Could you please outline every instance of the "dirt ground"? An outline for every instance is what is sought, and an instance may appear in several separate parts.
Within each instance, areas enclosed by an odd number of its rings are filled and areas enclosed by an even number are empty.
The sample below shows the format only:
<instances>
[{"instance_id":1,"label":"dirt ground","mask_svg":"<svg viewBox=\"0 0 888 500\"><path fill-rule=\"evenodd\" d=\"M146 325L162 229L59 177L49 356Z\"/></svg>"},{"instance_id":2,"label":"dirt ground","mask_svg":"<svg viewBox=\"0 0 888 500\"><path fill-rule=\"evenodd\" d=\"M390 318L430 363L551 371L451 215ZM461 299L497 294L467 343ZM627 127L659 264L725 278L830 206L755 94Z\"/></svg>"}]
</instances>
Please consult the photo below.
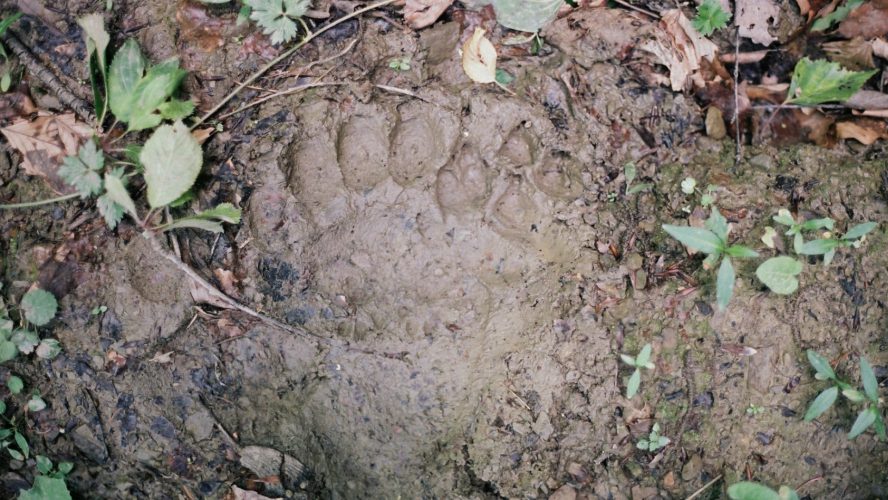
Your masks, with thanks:
<instances>
[{"instance_id":1,"label":"dirt ground","mask_svg":"<svg viewBox=\"0 0 888 500\"><path fill-rule=\"evenodd\" d=\"M619 52L645 31L626 10L578 11L546 28L542 56L505 58L500 65L517 77L514 95L467 80L456 49L468 35L459 19L445 20L419 33L403 30L385 15L345 24L295 56L282 71L260 83L269 88L291 85L283 73L352 47L340 57L309 69L336 84L270 100L224 121L224 130L208 142L199 203L233 202L245 210L244 221L218 236L184 230L175 235L186 262L221 286L224 275L240 301L306 332L295 336L230 310L194 303L186 276L157 256L132 225L109 231L89 204L72 202L30 211L0 212L3 292L17 297L35 280L60 298L61 314L48 328L65 349L53 362L21 361L3 366L39 389L50 407L27 420L33 449L76 463L68 485L79 498L222 498L234 483L273 496L304 498L683 498L721 476L700 498L723 498L726 486L742 478L796 486L812 498L888 498L888 448L871 434L847 440L853 409L843 405L811 424L800 418L819 389L803 353L812 348L832 359L848 354L868 356L881 383L888 377L888 255L885 229L876 230L861 249L840 252L831 266L807 265L798 294L784 298L767 292L753 276L755 263L740 265L735 297L726 312L713 311L713 277L660 229L661 223L685 223L688 199L678 187L686 175L719 187L715 195L738 240L755 247L778 207L847 222L886 221L885 147L746 145L736 166L734 142L709 139L703 131L704 110L690 97L644 83ZM190 73L186 88L206 108L263 62L248 46L250 27L235 27L233 13L214 11L223 45L207 51L214 32L188 32L181 3L117 1L110 30L118 42L135 35L154 61L177 53ZM657 369L644 372L640 395L627 401L620 352L633 353L650 341ZM46 197L45 186L19 173L8 149L0 160L0 196ZM656 421L673 442L660 453L644 453L634 446ZM623 167L632 160L652 190L626 196ZM34 32L36 44L79 43L74 27L64 33ZM29 475L3 466L2 487L11 495ZM61 23L99 7L71 2ZM391 71L390 59L407 56L411 70ZM738 356L736 346L754 347L756 355ZM751 403L765 409L755 416L746 411Z\"/></svg>"}]
</instances>

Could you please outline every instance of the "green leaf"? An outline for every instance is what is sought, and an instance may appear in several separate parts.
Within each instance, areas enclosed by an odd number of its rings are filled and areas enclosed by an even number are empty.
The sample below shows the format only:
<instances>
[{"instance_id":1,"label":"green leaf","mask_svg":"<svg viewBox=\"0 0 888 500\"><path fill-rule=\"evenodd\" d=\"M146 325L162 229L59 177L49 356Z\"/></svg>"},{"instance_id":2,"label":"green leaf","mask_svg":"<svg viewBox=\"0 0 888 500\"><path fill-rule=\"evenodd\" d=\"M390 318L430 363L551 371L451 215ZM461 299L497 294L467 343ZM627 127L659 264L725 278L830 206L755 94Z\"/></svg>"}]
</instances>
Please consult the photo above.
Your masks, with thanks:
<instances>
[{"instance_id":1,"label":"green leaf","mask_svg":"<svg viewBox=\"0 0 888 500\"><path fill-rule=\"evenodd\" d=\"M513 30L535 33L546 24L555 18L558 10L564 4L563 0L492 0L492 4L497 17L497 21L502 25Z\"/></svg>"},{"instance_id":2,"label":"green leaf","mask_svg":"<svg viewBox=\"0 0 888 500\"><path fill-rule=\"evenodd\" d=\"M71 500L71 496L63 479L40 475L35 477L32 489L20 492L19 500Z\"/></svg>"},{"instance_id":3,"label":"green leaf","mask_svg":"<svg viewBox=\"0 0 888 500\"><path fill-rule=\"evenodd\" d=\"M20 377L12 375L7 380L6 384L12 394L18 394L22 391L24 387L24 383Z\"/></svg>"},{"instance_id":4,"label":"green leaf","mask_svg":"<svg viewBox=\"0 0 888 500\"><path fill-rule=\"evenodd\" d=\"M816 352L810 349L806 351L807 360L815 370L817 374L821 375L823 380L836 380L836 375L828 360Z\"/></svg>"},{"instance_id":5,"label":"green leaf","mask_svg":"<svg viewBox=\"0 0 888 500\"><path fill-rule=\"evenodd\" d=\"M58 472L64 476L71 472L72 469L73 471L74 464L71 462L62 462L58 464Z\"/></svg>"},{"instance_id":6,"label":"green leaf","mask_svg":"<svg viewBox=\"0 0 888 500\"><path fill-rule=\"evenodd\" d=\"M120 121L128 123L132 112L133 92L144 74L146 62L135 39L128 39L116 53L111 64L108 81L108 98L110 107L113 113Z\"/></svg>"},{"instance_id":7,"label":"green leaf","mask_svg":"<svg viewBox=\"0 0 888 500\"><path fill-rule=\"evenodd\" d=\"M0 90L4 93L8 91L12 84L12 80L10 72L8 70L3 72L2 76L0 76Z\"/></svg>"},{"instance_id":8,"label":"green leaf","mask_svg":"<svg viewBox=\"0 0 888 500\"><path fill-rule=\"evenodd\" d=\"M781 500L799 500L798 493L794 490L786 486L781 486L778 491L778 494Z\"/></svg>"},{"instance_id":9,"label":"green leaf","mask_svg":"<svg viewBox=\"0 0 888 500\"><path fill-rule=\"evenodd\" d=\"M650 444L648 440L643 438L637 442L636 447L641 450L648 451Z\"/></svg>"},{"instance_id":10,"label":"green leaf","mask_svg":"<svg viewBox=\"0 0 888 500\"><path fill-rule=\"evenodd\" d=\"M860 372L863 386L867 397L875 403L878 403L878 383L872 367L866 358L862 357L860 359Z\"/></svg>"},{"instance_id":11,"label":"green leaf","mask_svg":"<svg viewBox=\"0 0 888 500\"><path fill-rule=\"evenodd\" d=\"M724 310L727 306L732 296L735 282L735 272L730 258L724 258L719 268L716 284L716 293L717 303L720 310Z\"/></svg>"},{"instance_id":12,"label":"green leaf","mask_svg":"<svg viewBox=\"0 0 888 500\"><path fill-rule=\"evenodd\" d=\"M709 218L705 221L704 226L713 233L720 238L723 247L727 240L728 228L728 224L726 219L720 212L717 207L713 207Z\"/></svg>"},{"instance_id":13,"label":"green leaf","mask_svg":"<svg viewBox=\"0 0 888 500\"><path fill-rule=\"evenodd\" d=\"M626 364L634 367L636 366L636 362L634 357L624 354L620 354L621 360Z\"/></svg>"},{"instance_id":14,"label":"green leaf","mask_svg":"<svg viewBox=\"0 0 888 500\"><path fill-rule=\"evenodd\" d=\"M32 324L36 326L41 326L45 325L51 321L56 313L58 305L54 296L50 293L37 287L28 291L23 297L20 304L27 320Z\"/></svg>"},{"instance_id":15,"label":"green leaf","mask_svg":"<svg viewBox=\"0 0 888 500\"><path fill-rule=\"evenodd\" d=\"M680 184L681 189L683 193L689 195L694 193L696 188L697 182L693 177L684 178Z\"/></svg>"},{"instance_id":16,"label":"green leaf","mask_svg":"<svg viewBox=\"0 0 888 500\"><path fill-rule=\"evenodd\" d=\"M114 202L107 192L98 198L96 202L98 211L104 219L109 229L114 229L122 219L124 212L124 210L122 206Z\"/></svg>"},{"instance_id":17,"label":"green leaf","mask_svg":"<svg viewBox=\"0 0 888 500\"><path fill-rule=\"evenodd\" d=\"M707 36L711 34L717 29L722 29L727 25L727 21L731 18L731 14L725 11L717 0L705 0L697 9L697 15L693 21L694 28L702 35Z\"/></svg>"},{"instance_id":18,"label":"green leaf","mask_svg":"<svg viewBox=\"0 0 888 500\"><path fill-rule=\"evenodd\" d=\"M759 253L755 251L748 247L740 245L732 245L725 250L726 254L732 257L741 258L755 258L759 257Z\"/></svg>"},{"instance_id":19,"label":"green leaf","mask_svg":"<svg viewBox=\"0 0 888 500\"><path fill-rule=\"evenodd\" d=\"M160 124L162 117L157 111L161 105L171 97L187 73L179 67L178 59L172 58L151 67L133 90L130 105L132 109L128 122L128 131L136 131L154 127Z\"/></svg>"},{"instance_id":20,"label":"green leaf","mask_svg":"<svg viewBox=\"0 0 888 500\"><path fill-rule=\"evenodd\" d=\"M819 219L815 219L809 220L803 223L799 226L801 230L812 231L822 229L833 230L835 221L830 218L821 218Z\"/></svg>"},{"instance_id":21,"label":"green leaf","mask_svg":"<svg viewBox=\"0 0 888 500\"><path fill-rule=\"evenodd\" d=\"M43 359L54 359L61 351L61 345L56 339L43 339L37 347L35 352L37 356Z\"/></svg>"},{"instance_id":22,"label":"green leaf","mask_svg":"<svg viewBox=\"0 0 888 500\"><path fill-rule=\"evenodd\" d=\"M664 447L668 445L671 441L668 437L663 436L659 436L658 441L657 439L656 445L653 451Z\"/></svg>"},{"instance_id":23,"label":"green leaf","mask_svg":"<svg viewBox=\"0 0 888 500\"><path fill-rule=\"evenodd\" d=\"M238 224L241 220L241 210L230 203L222 203L213 208L203 211L192 216L194 218L209 220L218 220L233 224Z\"/></svg>"},{"instance_id":24,"label":"green leaf","mask_svg":"<svg viewBox=\"0 0 888 500\"><path fill-rule=\"evenodd\" d=\"M684 226L677 226L664 224L663 229L672 236L687 247L708 254L720 253L723 246L722 240L714 233L706 229Z\"/></svg>"},{"instance_id":25,"label":"green leaf","mask_svg":"<svg viewBox=\"0 0 888 500\"><path fill-rule=\"evenodd\" d=\"M731 485L727 490L729 498L733 500L781 500L779 494L775 491L763 485L752 482L741 482Z\"/></svg>"},{"instance_id":26,"label":"green leaf","mask_svg":"<svg viewBox=\"0 0 888 500\"><path fill-rule=\"evenodd\" d=\"M823 60L813 61L807 58L803 58L796 63L785 104L814 105L830 102L845 101L858 91L877 71L856 72L844 70L839 64Z\"/></svg>"},{"instance_id":27,"label":"green leaf","mask_svg":"<svg viewBox=\"0 0 888 500\"><path fill-rule=\"evenodd\" d=\"M627 392L626 397L631 400L637 392L640 386L640 371L637 367L633 373L630 377L627 383Z\"/></svg>"},{"instance_id":28,"label":"green leaf","mask_svg":"<svg viewBox=\"0 0 888 500\"><path fill-rule=\"evenodd\" d=\"M635 185L628 189L626 194L629 195L635 194L643 191L650 190L655 185L652 183L640 183Z\"/></svg>"},{"instance_id":29,"label":"green leaf","mask_svg":"<svg viewBox=\"0 0 888 500\"><path fill-rule=\"evenodd\" d=\"M637 175L637 168L634 162L628 162L624 167L624 173L625 181L627 188L630 186L635 179Z\"/></svg>"},{"instance_id":30,"label":"green leaf","mask_svg":"<svg viewBox=\"0 0 888 500\"><path fill-rule=\"evenodd\" d=\"M27 409L31 412L36 412L41 411L46 408L46 403L41 397L37 395L33 395L31 399L27 402Z\"/></svg>"},{"instance_id":31,"label":"green leaf","mask_svg":"<svg viewBox=\"0 0 888 500\"><path fill-rule=\"evenodd\" d=\"M849 229L842 237L843 240L855 240L867 234L877 227L879 225L875 222L868 222L856 225Z\"/></svg>"},{"instance_id":32,"label":"green leaf","mask_svg":"<svg viewBox=\"0 0 888 500\"><path fill-rule=\"evenodd\" d=\"M63 165L58 169L58 174L61 179L76 189L83 199L100 193L102 188L102 181L98 171L104 167L104 155L96 146L95 142L91 138L81 146L76 156L67 156L63 161Z\"/></svg>"},{"instance_id":33,"label":"green leaf","mask_svg":"<svg viewBox=\"0 0 888 500\"><path fill-rule=\"evenodd\" d=\"M864 0L849 0L843 5L838 7L832 12L818 19L812 24L811 29L812 32L823 31L828 29L833 25L840 22L848 17L851 12L862 4Z\"/></svg>"},{"instance_id":34,"label":"green leaf","mask_svg":"<svg viewBox=\"0 0 888 500\"><path fill-rule=\"evenodd\" d=\"M801 273L803 267L801 262L788 256L777 256L769 259L762 263L756 270L756 275L761 282L774 292L778 294L790 294L797 290L799 284L796 276Z\"/></svg>"},{"instance_id":35,"label":"green leaf","mask_svg":"<svg viewBox=\"0 0 888 500\"><path fill-rule=\"evenodd\" d=\"M47 457L43 455L36 455L35 458L36 464L38 471L42 474L48 474L52 471L53 465L51 460Z\"/></svg>"},{"instance_id":36,"label":"green leaf","mask_svg":"<svg viewBox=\"0 0 888 500\"><path fill-rule=\"evenodd\" d=\"M24 461L25 457L18 451L12 448L8 447L7 446L7 451L10 455L13 458L20 461Z\"/></svg>"},{"instance_id":37,"label":"green leaf","mask_svg":"<svg viewBox=\"0 0 888 500\"><path fill-rule=\"evenodd\" d=\"M819 416L831 407L834 403L838 396L838 387L833 386L821 392L810 405L804 417L804 420L810 422Z\"/></svg>"},{"instance_id":38,"label":"green leaf","mask_svg":"<svg viewBox=\"0 0 888 500\"><path fill-rule=\"evenodd\" d=\"M10 26L20 19L24 14L20 12L14 14L1 20L0 21L0 36L2 36Z\"/></svg>"},{"instance_id":39,"label":"green leaf","mask_svg":"<svg viewBox=\"0 0 888 500\"><path fill-rule=\"evenodd\" d=\"M880 413L876 412L876 418L874 424L874 428L876 433L882 441L888 440L888 435L886 435L886 428L885 423Z\"/></svg>"},{"instance_id":40,"label":"green leaf","mask_svg":"<svg viewBox=\"0 0 888 500\"><path fill-rule=\"evenodd\" d=\"M162 117L165 119L173 121L183 119L191 115L195 108L194 103L189 100L185 101L173 99L160 105L158 109Z\"/></svg>"},{"instance_id":41,"label":"green leaf","mask_svg":"<svg viewBox=\"0 0 888 500\"><path fill-rule=\"evenodd\" d=\"M0 438L4 438L8 437L9 430L7 429L0 429ZM6 406L5 402L1 401L0 402L0 415L4 414L6 410Z\"/></svg>"},{"instance_id":42,"label":"green leaf","mask_svg":"<svg viewBox=\"0 0 888 500\"><path fill-rule=\"evenodd\" d=\"M512 83L516 78L505 70L501 68L496 68L495 75L495 81L501 85L506 86Z\"/></svg>"},{"instance_id":43,"label":"green leaf","mask_svg":"<svg viewBox=\"0 0 888 500\"><path fill-rule=\"evenodd\" d=\"M134 219L138 220L138 216L135 205L126 188L121 177L112 173L105 173L105 183L106 193L102 198L107 197L104 209L100 203L99 209L109 226L113 229L120 220L124 211L130 214ZM110 206L106 205L110 202Z\"/></svg>"},{"instance_id":44,"label":"green leaf","mask_svg":"<svg viewBox=\"0 0 888 500\"><path fill-rule=\"evenodd\" d=\"M839 246L839 241L832 239L817 239L805 243L798 249L798 253L802 255L823 255L833 250Z\"/></svg>"},{"instance_id":45,"label":"green leaf","mask_svg":"<svg viewBox=\"0 0 888 500\"><path fill-rule=\"evenodd\" d=\"M635 365L638 367L642 367L648 364L650 360L652 351L652 345L649 343L644 345L635 360Z\"/></svg>"},{"instance_id":46,"label":"green leaf","mask_svg":"<svg viewBox=\"0 0 888 500\"><path fill-rule=\"evenodd\" d=\"M0 363L12 360L18 355L18 349L16 345L12 342L7 340L0 340Z\"/></svg>"},{"instance_id":47,"label":"green leaf","mask_svg":"<svg viewBox=\"0 0 888 500\"><path fill-rule=\"evenodd\" d=\"M875 422L877 415L877 407L873 406L867 408L860 413L854 423L848 435L848 439L853 439L861 434Z\"/></svg>"},{"instance_id":48,"label":"green leaf","mask_svg":"<svg viewBox=\"0 0 888 500\"><path fill-rule=\"evenodd\" d=\"M30 450L28 442L22 434L16 431L14 434L14 439L16 443L26 459L29 457L29 452Z\"/></svg>"},{"instance_id":49,"label":"green leaf","mask_svg":"<svg viewBox=\"0 0 888 500\"><path fill-rule=\"evenodd\" d=\"M200 145L181 121L159 127L145 144L140 157L145 169L144 175L147 186L147 194L149 203L152 208L162 207L174 201L192 187L200 171L203 157Z\"/></svg>"},{"instance_id":50,"label":"green leaf","mask_svg":"<svg viewBox=\"0 0 888 500\"><path fill-rule=\"evenodd\" d=\"M244 0L244 4L249 6L252 10L250 18L263 28L263 34L270 35L272 44L286 43L295 37L298 31L297 24L293 21L304 15L310 5L310 0Z\"/></svg>"},{"instance_id":51,"label":"green leaf","mask_svg":"<svg viewBox=\"0 0 888 500\"><path fill-rule=\"evenodd\" d=\"M829 266L833 259L836 253L836 249L834 249L824 254L824 266Z\"/></svg>"},{"instance_id":52,"label":"green leaf","mask_svg":"<svg viewBox=\"0 0 888 500\"><path fill-rule=\"evenodd\" d=\"M842 395L846 397L850 401L853 403L858 403L865 402L866 398L863 393L855 389L850 388L842 390Z\"/></svg>"},{"instance_id":53,"label":"green leaf","mask_svg":"<svg viewBox=\"0 0 888 500\"><path fill-rule=\"evenodd\" d=\"M20 329L15 331L10 339L17 347L19 352L26 355L32 353L36 347L41 342L36 332L28 330Z\"/></svg>"},{"instance_id":54,"label":"green leaf","mask_svg":"<svg viewBox=\"0 0 888 500\"><path fill-rule=\"evenodd\" d=\"M783 225L792 226L796 223L790 212L786 209L780 209L777 214L771 218L776 222Z\"/></svg>"},{"instance_id":55,"label":"green leaf","mask_svg":"<svg viewBox=\"0 0 888 500\"><path fill-rule=\"evenodd\" d=\"M97 119L101 123L105 115L107 100L100 90L98 81L100 77L103 85L107 88L107 72L106 51L111 39L104 26L104 20L101 14L96 13L86 15L76 20L84 32L84 39L87 50L87 56L90 72L90 77Z\"/></svg>"}]
</instances>

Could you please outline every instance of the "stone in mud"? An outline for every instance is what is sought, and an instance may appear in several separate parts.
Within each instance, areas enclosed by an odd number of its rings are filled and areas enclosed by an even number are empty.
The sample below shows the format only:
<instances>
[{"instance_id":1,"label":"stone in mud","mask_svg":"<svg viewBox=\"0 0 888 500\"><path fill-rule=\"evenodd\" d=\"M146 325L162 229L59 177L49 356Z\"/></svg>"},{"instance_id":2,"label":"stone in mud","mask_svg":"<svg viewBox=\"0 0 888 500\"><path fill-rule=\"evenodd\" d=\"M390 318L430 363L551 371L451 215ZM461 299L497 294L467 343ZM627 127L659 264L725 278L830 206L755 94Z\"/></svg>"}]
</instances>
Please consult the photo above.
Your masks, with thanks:
<instances>
[{"instance_id":1,"label":"stone in mud","mask_svg":"<svg viewBox=\"0 0 888 500\"><path fill-rule=\"evenodd\" d=\"M298 490L300 485L308 476L308 471L302 463L291 456L271 448L259 446L246 446L240 450L240 464L260 478L274 476L279 477L283 486L287 489L293 491Z\"/></svg>"},{"instance_id":2,"label":"stone in mud","mask_svg":"<svg viewBox=\"0 0 888 500\"><path fill-rule=\"evenodd\" d=\"M209 412L204 409L199 409L198 411L188 416L184 423L186 431L193 437L195 441L204 441L212 436L215 420Z\"/></svg>"},{"instance_id":3,"label":"stone in mud","mask_svg":"<svg viewBox=\"0 0 888 500\"><path fill-rule=\"evenodd\" d=\"M71 438L75 447L89 459L98 464L104 464L108 459L108 450L101 431L96 432L91 426L84 424L79 426L70 433Z\"/></svg>"}]
</instances>

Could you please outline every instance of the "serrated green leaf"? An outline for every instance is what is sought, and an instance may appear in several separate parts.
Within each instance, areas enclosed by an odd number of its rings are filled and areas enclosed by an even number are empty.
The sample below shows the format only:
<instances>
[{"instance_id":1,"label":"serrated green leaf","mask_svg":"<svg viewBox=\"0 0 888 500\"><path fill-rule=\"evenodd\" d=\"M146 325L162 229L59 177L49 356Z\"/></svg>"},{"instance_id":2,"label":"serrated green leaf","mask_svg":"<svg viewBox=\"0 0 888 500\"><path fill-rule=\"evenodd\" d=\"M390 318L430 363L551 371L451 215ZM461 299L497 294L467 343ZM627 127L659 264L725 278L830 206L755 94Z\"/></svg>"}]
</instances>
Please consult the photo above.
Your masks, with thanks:
<instances>
[{"instance_id":1,"label":"serrated green leaf","mask_svg":"<svg viewBox=\"0 0 888 500\"><path fill-rule=\"evenodd\" d=\"M805 243L798 249L798 253L802 255L823 255L830 251L835 250L840 244L837 240L831 239L817 239Z\"/></svg>"},{"instance_id":2,"label":"serrated green leaf","mask_svg":"<svg viewBox=\"0 0 888 500\"><path fill-rule=\"evenodd\" d=\"M822 414L833 405L838 396L838 387L833 386L821 392L810 405L803 419L810 422Z\"/></svg>"},{"instance_id":3,"label":"serrated green leaf","mask_svg":"<svg viewBox=\"0 0 888 500\"><path fill-rule=\"evenodd\" d=\"M122 219L124 212L124 208L120 205L113 201L110 195L106 192L103 196L98 197L96 203L98 211L105 221L109 229L115 229L116 227Z\"/></svg>"},{"instance_id":4,"label":"serrated green leaf","mask_svg":"<svg viewBox=\"0 0 888 500\"><path fill-rule=\"evenodd\" d=\"M272 44L287 43L296 36L298 29L295 19L302 17L310 5L310 0L245 0L244 3L252 9L250 16L263 30L263 34L270 35Z\"/></svg>"},{"instance_id":5,"label":"serrated green leaf","mask_svg":"<svg viewBox=\"0 0 888 500\"><path fill-rule=\"evenodd\" d=\"M108 98L110 107L115 117L122 122L129 122L130 116L133 111L132 106L134 91L144 73L146 62L135 39L128 39L116 53L111 64L108 80Z\"/></svg>"},{"instance_id":6,"label":"serrated green leaf","mask_svg":"<svg viewBox=\"0 0 888 500\"><path fill-rule=\"evenodd\" d=\"M853 439L861 434L875 422L877 415L877 408L873 406L865 409L859 414L852 427L848 435L848 439Z\"/></svg>"},{"instance_id":7,"label":"serrated green leaf","mask_svg":"<svg viewBox=\"0 0 888 500\"><path fill-rule=\"evenodd\" d=\"M564 4L563 0L492 0L492 4L498 21L501 25L514 30L535 33L541 28L554 19L559 8Z\"/></svg>"},{"instance_id":8,"label":"serrated green leaf","mask_svg":"<svg viewBox=\"0 0 888 500\"><path fill-rule=\"evenodd\" d=\"M640 386L640 371L637 367L633 373L630 377L627 383L627 392L626 397L631 400L637 392Z\"/></svg>"},{"instance_id":9,"label":"serrated green leaf","mask_svg":"<svg viewBox=\"0 0 888 500\"><path fill-rule=\"evenodd\" d=\"M12 375L7 380L6 384L12 394L18 394L22 391L24 387L24 383L20 377Z\"/></svg>"},{"instance_id":10,"label":"serrated green leaf","mask_svg":"<svg viewBox=\"0 0 888 500\"><path fill-rule=\"evenodd\" d=\"M97 146L93 139L89 139L80 146L77 156L80 161L89 169L95 171L101 170L104 166L104 154Z\"/></svg>"},{"instance_id":11,"label":"serrated green leaf","mask_svg":"<svg viewBox=\"0 0 888 500\"><path fill-rule=\"evenodd\" d=\"M722 247L727 240L728 228L728 224L726 219L720 212L717 207L713 207L711 211L710 216L704 223L705 228L709 230L721 239Z\"/></svg>"},{"instance_id":12,"label":"serrated green leaf","mask_svg":"<svg viewBox=\"0 0 888 500\"><path fill-rule=\"evenodd\" d=\"M796 276L800 274L803 268L802 263L797 260L787 256L777 256L769 259L762 263L756 270L756 275L761 282L774 292L778 294L790 294L797 290L799 283Z\"/></svg>"},{"instance_id":13,"label":"serrated green leaf","mask_svg":"<svg viewBox=\"0 0 888 500\"><path fill-rule=\"evenodd\" d=\"M861 72L845 71L839 64L823 60L813 61L807 58L803 58L796 64L785 104L814 105L830 102L838 102L845 101L858 91L878 70Z\"/></svg>"},{"instance_id":14,"label":"serrated green leaf","mask_svg":"<svg viewBox=\"0 0 888 500\"><path fill-rule=\"evenodd\" d=\"M725 11L717 0L706 0L697 7L697 14L692 23L695 29L701 34L705 36L712 34L715 30L724 28L731 17L731 14Z\"/></svg>"},{"instance_id":15,"label":"serrated green leaf","mask_svg":"<svg viewBox=\"0 0 888 500\"><path fill-rule=\"evenodd\" d=\"M827 30L833 25L840 22L848 17L851 12L862 4L864 0L848 0L845 4L838 7L832 12L816 20L811 26L811 31L814 32Z\"/></svg>"},{"instance_id":16,"label":"serrated green leaf","mask_svg":"<svg viewBox=\"0 0 888 500\"><path fill-rule=\"evenodd\" d=\"M133 90L130 104L132 108L128 123L128 131L134 131L152 128L160 124L162 119L159 109L174 93L187 73L179 67L178 59L172 58L151 67Z\"/></svg>"},{"instance_id":17,"label":"serrated green leaf","mask_svg":"<svg viewBox=\"0 0 888 500\"><path fill-rule=\"evenodd\" d=\"M650 360L652 351L652 346L649 342L642 347L635 360L635 365L639 367L644 366L648 364Z\"/></svg>"},{"instance_id":18,"label":"serrated green leaf","mask_svg":"<svg viewBox=\"0 0 888 500\"><path fill-rule=\"evenodd\" d=\"M40 475L34 478L34 484L31 489L20 492L19 500L71 500L71 496L63 479Z\"/></svg>"},{"instance_id":19,"label":"serrated green leaf","mask_svg":"<svg viewBox=\"0 0 888 500\"><path fill-rule=\"evenodd\" d=\"M26 459L29 458L29 454L30 450L28 442L22 434L16 431L14 434L14 439L19 448Z\"/></svg>"},{"instance_id":20,"label":"serrated green leaf","mask_svg":"<svg viewBox=\"0 0 888 500\"><path fill-rule=\"evenodd\" d=\"M41 326L45 325L51 321L56 313L58 305L54 296L50 293L37 287L28 291L23 297L21 301L20 306L23 311L28 322L36 326Z\"/></svg>"},{"instance_id":21,"label":"serrated green leaf","mask_svg":"<svg viewBox=\"0 0 888 500\"><path fill-rule=\"evenodd\" d=\"M724 250L726 254L732 257L739 258L755 258L760 257L758 253L750 248L742 245L733 245Z\"/></svg>"},{"instance_id":22,"label":"serrated green leaf","mask_svg":"<svg viewBox=\"0 0 888 500\"><path fill-rule=\"evenodd\" d=\"M121 177L112 173L105 173L105 184L107 201L115 206L105 207L110 211L107 216L103 213L110 227L113 229L109 216L117 219L114 225L119 221L123 211L129 213L134 219L138 220L138 217L135 205L126 188Z\"/></svg>"},{"instance_id":23,"label":"serrated green leaf","mask_svg":"<svg viewBox=\"0 0 888 500\"><path fill-rule=\"evenodd\" d=\"M218 220L233 224L238 224L241 220L241 210L230 203L222 203L213 208L203 211L192 216L194 218L209 220Z\"/></svg>"},{"instance_id":24,"label":"serrated green leaf","mask_svg":"<svg viewBox=\"0 0 888 500\"><path fill-rule=\"evenodd\" d=\"M836 375L828 360L815 351L809 349L806 352L807 359L811 365L815 370L815 372L819 374L827 380L836 380Z\"/></svg>"},{"instance_id":25,"label":"serrated green leaf","mask_svg":"<svg viewBox=\"0 0 888 500\"><path fill-rule=\"evenodd\" d=\"M723 244L722 240L714 233L706 229L687 226L677 226L664 224L662 228L674 238L689 248L697 250L705 254L713 254L721 251Z\"/></svg>"},{"instance_id":26,"label":"serrated green leaf","mask_svg":"<svg viewBox=\"0 0 888 500\"><path fill-rule=\"evenodd\" d=\"M201 168L203 156L200 145L180 120L171 125L160 126L145 144L140 156L141 161L145 169L144 175L147 186L147 195L150 206L154 208L166 206L190 189L196 180Z\"/></svg>"},{"instance_id":27,"label":"serrated green leaf","mask_svg":"<svg viewBox=\"0 0 888 500\"><path fill-rule=\"evenodd\" d=\"M164 119L173 121L183 119L191 115L195 108L194 103L189 100L185 101L173 99L158 106L158 110Z\"/></svg>"},{"instance_id":28,"label":"serrated green leaf","mask_svg":"<svg viewBox=\"0 0 888 500\"><path fill-rule=\"evenodd\" d=\"M735 282L735 272L731 260L727 257L723 259L718 271L716 285L716 292L717 304L720 310L724 310L727 306L733 294L733 290Z\"/></svg>"},{"instance_id":29,"label":"serrated green leaf","mask_svg":"<svg viewBox=\"0 0 888 500\"><path fill-rule=\"evenodd\" d=\"M729 498L733 500L781 500L778 493L770 488L760 484L752 482L740 482L732 485L727 490Z\"/></svg>"},{"instance_id":30,"label":"serrated green leaf","mask_svg":"<svg viewBox=\"0 0 888 500\"><path fill-rule=\"evenodd\" d=\"M100 175L83 163L79 156L68 156L63 161L62 165L57 172L60 178L66 183L74 187L82 198L87 198L90 196L100 194L102 187L102 180Z\"/></svg>"},{"instance_id":31,"label":"serrated green leaf","mask_svg":"<svg viewBox=\"0 0 888 500\"><path fill-rule=\"evenodd\" d=\"M860 224L851 227L842 237L843 240L855 240L860 238L875 229L879 225L875 222L868 222Z\"/></svg>"},{"instance_id":32,"label":"serrated green leaf","mask_svg":"<svg viewBox=\"0 0 888 500\"><path fill-rule=\"evenodd\" d=\"M878 401L878 383L872 367L866 358L862 357L860 359L860 371L862 383L867 397L876 404Z\"/></svg>"}]
</instances>

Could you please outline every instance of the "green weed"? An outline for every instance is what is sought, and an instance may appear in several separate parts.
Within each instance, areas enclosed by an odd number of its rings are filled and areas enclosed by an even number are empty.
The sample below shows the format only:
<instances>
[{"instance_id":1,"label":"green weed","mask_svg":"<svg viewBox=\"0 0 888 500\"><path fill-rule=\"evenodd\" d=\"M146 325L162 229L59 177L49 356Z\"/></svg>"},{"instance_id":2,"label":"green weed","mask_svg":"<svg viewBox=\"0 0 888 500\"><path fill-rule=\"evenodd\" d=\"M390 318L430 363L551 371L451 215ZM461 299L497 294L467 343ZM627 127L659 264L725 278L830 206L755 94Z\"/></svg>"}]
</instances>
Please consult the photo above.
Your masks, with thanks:
<instances>
[{"instance_id":1,"label":"green weed","mask_svg":"<svg viewBox=\"0 0 888 500\"><path fill-rule=\"evenodd\" d=\"M660 434L660 428L658 423L654 423L648 437L640 439L636 444L637 448L645 451L654 452L668 445L671 441L669 438Z\"/></svg>"},{"instance_id":2,"label":"green weed","mask_svg":"<svg viewBox=\"0 0 888 500\"><path fill-rule=\"evenodd\" d=\"M635 368L632 374L627 381L627 390L626 397L631 400L639 389L641 380L641 369L653 370L655 366L651 360L652 346L648 343L642 347L638 355L634 357L624 354L619 355L623 362Z\"/></svg>"},{"instance_id":3,"label":"green weed","mask_svg":"<svg viewBox=\"0 0 888 500\"><path fill-rule=\"evenodd\" d=\"M735 500L800 500L797 492L791 488L786 486L781 486L777 492L768 487L758 483L745 481L733 484L728 489L728 495L730 499Z\"/></svg>"}]
</instances>

